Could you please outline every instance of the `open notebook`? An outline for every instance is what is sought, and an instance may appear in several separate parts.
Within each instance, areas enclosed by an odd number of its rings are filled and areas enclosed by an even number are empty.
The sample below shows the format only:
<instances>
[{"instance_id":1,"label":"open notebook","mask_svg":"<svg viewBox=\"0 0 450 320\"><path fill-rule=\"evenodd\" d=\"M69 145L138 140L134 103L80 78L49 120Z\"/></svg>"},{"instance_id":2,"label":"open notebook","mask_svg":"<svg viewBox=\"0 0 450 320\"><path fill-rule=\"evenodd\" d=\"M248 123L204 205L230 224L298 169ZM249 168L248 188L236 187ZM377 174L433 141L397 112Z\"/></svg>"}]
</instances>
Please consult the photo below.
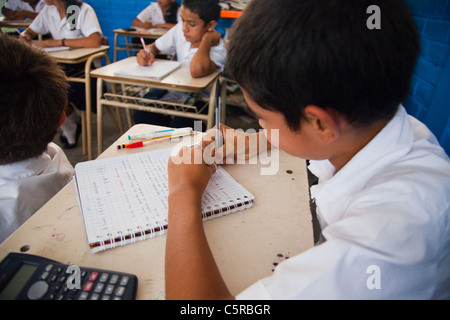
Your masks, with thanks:
<instances>
[{"instance_id":1,"label":"open notebook","mask_svg":"<svg viewBox=\"0 0 450 320\"><path fill-rule=\"evenodd\" d=\"M162 149L128 155L82 162L76 165L74 181L80 207L83 217L89 245L92 252L96 252L165 234L168 221L168 180L167 165L172 149ZM202 204L202 212L203 220L211 219L253 206L253 195L242 186L221 167L217 167L217 171L212 176L203 195Z\"/></svg>"},{"instance_id":2,"label":"open notebook","mask_svg":"<svg viewBox=\"0 0 450 320\"><path fill-rule=\"evenodd\" d=\"M125 67L114 72L115 75L132 76L136 77L149 78L153 79L160 80L174 71L180 67L181 63L177 61L165 60L155 60L151 66L141 66L135 61Z\"/></svg>"}]
</instances>

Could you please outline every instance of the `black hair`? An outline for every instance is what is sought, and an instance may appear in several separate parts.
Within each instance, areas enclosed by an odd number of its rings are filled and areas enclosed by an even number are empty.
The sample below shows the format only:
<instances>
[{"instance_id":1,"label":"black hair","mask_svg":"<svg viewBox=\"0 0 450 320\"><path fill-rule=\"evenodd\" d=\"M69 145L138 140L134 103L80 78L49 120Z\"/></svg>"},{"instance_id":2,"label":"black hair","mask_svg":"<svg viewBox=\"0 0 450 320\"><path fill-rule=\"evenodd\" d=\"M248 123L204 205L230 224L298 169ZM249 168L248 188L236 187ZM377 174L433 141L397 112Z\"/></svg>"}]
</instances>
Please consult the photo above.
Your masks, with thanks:
<instances>
[{"instance_id":1,"label":"black hair","mask_svg":"<svg viewBox=\"0 0 450 320\"><path fill-rule=\"evenodd\" d=\"M75 6L81 7L81 6L83 2L80 0L64 0L66 9L70 6L73 5L77 5Z\"/></svg>"},{"instance_id":2,"label":"black hair","mask_svg":"<svg viewBox=\"0 0 450 320\"><path fill-rule=\"evenodd\" d=\"M171 23L175 24L179 21L177 19L178 14L179 4L175 1L173 2L171 2L171 4L165 16L164 15L164 19L167 23Z\"/></svg>"},{"instance_id":3,"label":"black hair","mask_svg":"<svg viewBox=\"0 0 450 320\"><path fill-rule=\"evenodd\" d=\"M39 156L46 150L48 143L52 141L56 133L67 100L68 84L64 72L50 56L43 51L21 42L15 38L5 35L0 35L0 71L0 120L0 164L6 164L24 160Z\"/></svg>"},{"instance_id":4,"label":"black hair","mask_svg":"<svg viewBox=\"0 0 450 320\"><path fill-rule=\"evenodd\" d=\"M193 12L199 15L200 19L206 24L213 20L218 21L220 18L221 7L219 5L219 0L183 0L182 3L183 6Z\"/></svg>"},{"instance_id":5,"label":"black hair","mask_svg":"<svg viewBox=\"0 0 450 320\"><path fill-rule=\"evenodd\" d=\"M260 107L283 114L289 127L294 131L299 129L301 120L305 118L303 108L309 105L315 105L325 109L330 108L345 116L348 122L355 126L363 126L382 119L390 119L409 91L409 86L419 49L419 39L414 23L406 6L402 0L284 0L282 5L276 0L253 0L232 27L226 68L239 84ZM370 5L377 5L380 9L381 29L370 29L367 23L372 14L366 13Z\"/></svg>"}]
</instances>

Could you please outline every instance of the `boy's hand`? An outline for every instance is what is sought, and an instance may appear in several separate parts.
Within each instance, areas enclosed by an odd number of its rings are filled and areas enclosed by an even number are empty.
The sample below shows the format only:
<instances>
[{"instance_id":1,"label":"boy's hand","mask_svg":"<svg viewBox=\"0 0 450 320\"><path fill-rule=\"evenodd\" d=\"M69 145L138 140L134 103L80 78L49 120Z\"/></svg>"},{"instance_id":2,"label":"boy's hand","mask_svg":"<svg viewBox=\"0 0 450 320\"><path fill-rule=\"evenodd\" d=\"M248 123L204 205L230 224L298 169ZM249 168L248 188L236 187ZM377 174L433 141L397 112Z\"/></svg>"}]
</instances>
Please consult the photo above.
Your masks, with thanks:
<instances>
[{"instance_id":1,"label":"boy's hand","mask_svg":"<svg viewBox=\"0 0 450 320\"><path fill-rule=\"evenodd\" d=\"M210 152L210 156L215 158L216 163L226 163L228 159L248 159L257 154L258 142L257 136L248 134L240 130L236 130L221 123L220 127L223 140L223 145L219 150L215 150L215 140L216 128L214 127L208 131L206 133L202 139L202 147L206 152Z\"/></svg>"},{"instance_id":2,"label":"boy's hand","mask_svg":"<svg viewBox=\"0 0 450 320\"><path fill-rule=\"evenodd\" d=\"M220 33L215 30L212 30L205 33L202 38L202 42L204 42L208 43L211 47L216 46L220 43L221 35Z\"/></svg>"},{"instance_id":3,"label":"boy's hand","mask_svg":"<svg viewBox=\"0 0 450 320\"><path fill-rule=\"evenodd\" d=\"M147 52L143 49L141 49L136 56L138 64L144 66L151 66L155 60L155 56L153 53L149 52Z\"/></svg>"},{"instance_id":4,"label":"boy's hand","mask_svg":"<svg viewBox=\"0 0 450 320\"><path fill-rule=\"evenodd\" d=\"M191 147L183 147L177 156L172 156L168 161L169 194L173 195L176 194L182 194L187 192L190 194L194 193L201 198L201 196L206 187L213 172L215 172L215 165L207 165L203 159L203 150L199 145Z\"/></svg>"}]
</instances>

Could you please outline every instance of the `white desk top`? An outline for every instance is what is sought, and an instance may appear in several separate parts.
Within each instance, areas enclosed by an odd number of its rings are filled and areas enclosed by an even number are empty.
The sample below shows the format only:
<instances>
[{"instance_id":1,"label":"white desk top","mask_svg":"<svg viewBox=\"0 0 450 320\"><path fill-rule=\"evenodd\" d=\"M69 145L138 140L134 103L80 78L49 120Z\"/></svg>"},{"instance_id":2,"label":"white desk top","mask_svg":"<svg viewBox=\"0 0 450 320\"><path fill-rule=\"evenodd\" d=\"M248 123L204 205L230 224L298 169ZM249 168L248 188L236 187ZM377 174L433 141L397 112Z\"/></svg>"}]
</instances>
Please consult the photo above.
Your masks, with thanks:
<instances>
[{"instance_id":1,"label":"white desk top","mask_svg":"<svg viewBox=\"0 0 450 320\"><path fill-rule=\"evenodd\" d=\"M110 81L124 83L128 83L148 85L155 85L162 86L176 90L184 90L192 92L197 91L203 91L210 86L213 81L220 75L219 70L207 76L199 78L192 78L190 74L189 64L182 64L182 66L164 78L160 80L138 77L120 75L114 74L119 70L125 69L136 62L136 57L130 57L125 59L115 62L98 69L91 71L91 76L104 79Z\"/></svg>"},{"instance_id":2,"label":"white desk top","mask_svg":"<svg viewBox=\"0 0 450 320\"><path fill-rule=\"evenodd\" d=\"M279 169L276 175L260 176L261 165L237 164L223 166L232 176L255 196L255 206L251 208L203 223L210 246L223 277L231 293L235 295L259 279L271 274L275 263L304 251L313 246L313 239L306 168L305 161L280 152L279 157ZM165 235L97 253L91 253L87 242L83 220L78 205L73 183L69 183L14 233L0 245L0 261L10 252L19 252L22 247L29 246L27 253L38 255L64 263L132 273L137 275L138 279L137 299L164 299L164 273ZM103 153L100 158L169 147L169 143L160 143L137 149L116 149L117 144L126 143L128 135L151 131L162 127L144 125L135 125Z\"/></svg>"},{"instance_id":3,"label":"white desk top","mask_svg":"<svg viewBox=\"0 0 450 320\"><path fill-rule=\"evenodd\" d=\"M69 50L57 51L49 52L49 56L50 55L58 61L56 62L65 63L76 63L86 61L91 55L109 50L110 46L103 45L96 48L72 48Z\"/></svg>"}]
</instances>

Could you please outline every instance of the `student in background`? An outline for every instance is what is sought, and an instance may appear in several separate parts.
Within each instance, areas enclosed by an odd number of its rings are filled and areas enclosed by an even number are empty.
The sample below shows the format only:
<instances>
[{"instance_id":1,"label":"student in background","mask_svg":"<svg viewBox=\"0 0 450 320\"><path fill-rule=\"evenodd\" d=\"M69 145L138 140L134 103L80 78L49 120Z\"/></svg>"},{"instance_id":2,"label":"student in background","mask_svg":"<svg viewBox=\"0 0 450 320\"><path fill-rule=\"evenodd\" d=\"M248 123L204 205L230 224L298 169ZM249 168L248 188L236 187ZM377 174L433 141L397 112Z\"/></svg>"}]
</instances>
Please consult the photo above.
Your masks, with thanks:
<instances>
[{"instance_id":1,"label":"student in background","mask_svg":"<svg viewBox=\"0 0 450 320\"><path fill-rule=\"evenodd\" d=\"M152 3L141 12L137 16L132 23L132 26L146 29L157 28L163 28L170 29L176 25L180 19L180 7L176 0L158 0L155 4L155 2Z\"/></svg>"},{"instance_id":2,"label":"student in background","mask_svg":"<svg viewBox=\"0 0 450 320\"><path fill-rule=\"evenodd\" d=\"M89 4L76 0L45 0L47 5L36 18L29 27L21 34L20 39L29 43L40 34L50 33L53 39L38 41L32 44L38 47L50 47L65 46L73 48L88 47L99 47L102 42L102 31L94 10ZM65 148L72 148L76 146L81 130L79 117L75 111L74 106L81 110L85 110L85 91L84 84L80 83L71 83L66 110L67 118L65 124L61 127L62 133L60 140ZM84 71L84 63L72 64L63 66L68 76ZM77 18L67 17L67 8L72 5L78 6L80 10ZM95 81L92 81L92 105L96 106L95 99Z\"/></svg>"},{"instance_id":3,"label":"student in background","mask_svg":"<svg viewBox=\"0 0 450 320\"><path fill-rule=\"evenodd\" d=\"M64 107L66 103L68 86L63 70L47 55L40 51L22 43L15 38L0 34L0 68L2 72L0 76L0 231L0 243L5 239L71 180L74 172L73 168L61 148L52 142L58 128L65 120Z\"/></svg>"},{"instance_id":4,"label":"student in background","mask_svg":"<svg viewBox=\"0 0 450 320\"><path fill-rule=\"evenodd\" d=\"M418 120L408 115L401 104L409 91L410 81L419 51L419 38L412 18L404 2L400 0L353 0L343 1L285 0L281 7L278 0L253 0L236 22L230 35L227 69L242 89L249 107L260 119L260 125L267 130L268 135L258 133L257 138L270 141L271 130L278 130L279 148L294 156L310 160L309 170L319 178L317 185L311 187L311 196L315 202L323 238L316 246L279 264L272 275L257 282L235 297L244 299L450 299L450 161L432 133ZM208 299L233 298L222 278L207 243L201 218L201 196L215 167L204 164L188 164L172 158L168 165L169 183L169 225L167 235L165 269L167 299ZM368 29L366 8L376 4L381 10L381 29ZM215 152L219 160L233 155L226 143L247 135L223 130L225 145ZM195 148L184 148L179 156L186 160ZM213 129L204 140L205 145L215 136Z\"/></svg>"},{"instance_id":5,"label":"student in background","mask_svg":"<svg viewBox=\"0 0 450 320\"><path fill-rule=\"evenodd\" d=\"M17 20L34 19L38 14L45 6L46 4L44 0L8 0L2 9L3 14L7 20Z\"/></svg>"},{"instance_id":6,"label":"student in background","mask_svg":"<svg viewBox=\"0 0 450 320\"><path fill-rule=\"evenodd\" d=\"M181 17L182 21L164 35L156 40L153 44L147 46L148 54L144 50L140 50L137 55L137 61L140 65L147 66L152 64L156 55L162 52L173 55L176 54L177 60L181 62L190 64L190 73L193 78L202 77L210 74L217 70L223 70L226 59L226 51L220 33L214 30L220 17L221 8L218 4L218 0L183 0L181 8ZM134 114L135 123L146 123L164 125L176 127L192 126L192 120L176 117L172 122L169 116L141 111L136 111ZM173 94L163 90L151 90L145 97L151 99L164 99L165 94Z\"/></svg>"}]
</instances>

